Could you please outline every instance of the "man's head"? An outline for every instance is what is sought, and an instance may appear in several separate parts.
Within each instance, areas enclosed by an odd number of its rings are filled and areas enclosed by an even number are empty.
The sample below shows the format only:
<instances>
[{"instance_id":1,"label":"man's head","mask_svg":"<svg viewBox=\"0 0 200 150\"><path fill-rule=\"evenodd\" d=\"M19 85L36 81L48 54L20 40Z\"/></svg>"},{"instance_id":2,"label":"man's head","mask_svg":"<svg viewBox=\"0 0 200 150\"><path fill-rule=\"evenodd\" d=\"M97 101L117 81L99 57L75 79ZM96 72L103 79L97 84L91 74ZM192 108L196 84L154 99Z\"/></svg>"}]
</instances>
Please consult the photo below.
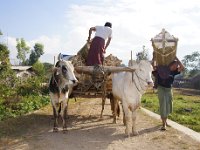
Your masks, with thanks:
<instances>
[{"instance_id":1,"label":"man's head","mask_svg":"<svg viewBox=\"0 0 200 150\"><path fill-rule=\"evenodd\" d=\"M104 26L106 26L112 28L112 23L108 22L106 22Z\"/></svg>"},{"instance_id":2,"label":"man's head","mask_svg":"<svg viewBox=\"0 0 200 150\"><path fill-rule=\"evenodd\" d=\"M169 64L169 67L170 71L175 71L178 67L178 62L175 60Z\"/></svg>"}]
</instances>

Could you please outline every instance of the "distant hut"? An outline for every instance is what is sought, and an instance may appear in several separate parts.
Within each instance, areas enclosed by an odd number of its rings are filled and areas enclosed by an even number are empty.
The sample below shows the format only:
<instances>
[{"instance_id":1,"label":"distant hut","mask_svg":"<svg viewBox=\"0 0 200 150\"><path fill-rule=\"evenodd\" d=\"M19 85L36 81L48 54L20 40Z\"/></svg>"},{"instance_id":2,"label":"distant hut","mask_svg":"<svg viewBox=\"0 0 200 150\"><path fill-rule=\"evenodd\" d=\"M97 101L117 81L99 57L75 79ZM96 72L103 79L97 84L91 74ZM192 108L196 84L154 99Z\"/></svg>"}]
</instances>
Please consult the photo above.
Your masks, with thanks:
<instances>
[{"instance_id":1,"label":"distant hut","mask_svg":"<svg viewBox=\"0 0 200 150\"><path fill-rule=\"evenodd\" d=\"M28 78L29 77L33 76L34 75L36 74L34 72L32 66L11 66L11 69L15 71L16 72L16 76L21 79L23 80Z\"/></svg>"}]
</instances>

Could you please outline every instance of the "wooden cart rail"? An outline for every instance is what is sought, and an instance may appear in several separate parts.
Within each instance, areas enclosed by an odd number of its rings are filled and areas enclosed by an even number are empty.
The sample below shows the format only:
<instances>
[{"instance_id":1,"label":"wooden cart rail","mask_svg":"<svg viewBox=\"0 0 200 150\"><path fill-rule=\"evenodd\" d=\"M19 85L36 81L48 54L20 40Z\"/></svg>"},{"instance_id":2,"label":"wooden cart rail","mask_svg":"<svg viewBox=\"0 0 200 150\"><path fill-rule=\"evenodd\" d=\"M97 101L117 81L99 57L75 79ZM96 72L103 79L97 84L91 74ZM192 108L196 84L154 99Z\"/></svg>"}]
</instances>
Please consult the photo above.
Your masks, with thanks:
<instances>
[{"instance_id":1,"label":"wooden cart rail","mask_svg":"<svg viewBox=\"0 0 200 150\"><path fill-rule=\"evenodd\" d=\"M76 75L78 76L79 80L78 85L73 89L72 93L73 97L90 98L102 98L102 105L101 118L103 113L106 98L106 96L107 98L112 91L112 84L111 73L122 72L126 71L127 72L134 72L135 70L134 68L126 67L106 66L102 66L98 65L96 66L76 66L75 69Z\"/></svg>"},{"instance_id":2,"label":"wooden cart rail","mask_svg":"<svg viewBox=\"0 0 200 150\"><path fill-rule=\"evenodd\" d=\"M127 67L123 67L107 66L98 66L101 67L101 70L98 72L103 71L104 73L111 74L109 73L122 72L124 71L129 72L133 72L136 70L133 68ZM96 73L95 68L97 66L77 66L76 65L75 70L77 73L91 74L92 75L95 71Z\"/></svg>"}]
</instances>

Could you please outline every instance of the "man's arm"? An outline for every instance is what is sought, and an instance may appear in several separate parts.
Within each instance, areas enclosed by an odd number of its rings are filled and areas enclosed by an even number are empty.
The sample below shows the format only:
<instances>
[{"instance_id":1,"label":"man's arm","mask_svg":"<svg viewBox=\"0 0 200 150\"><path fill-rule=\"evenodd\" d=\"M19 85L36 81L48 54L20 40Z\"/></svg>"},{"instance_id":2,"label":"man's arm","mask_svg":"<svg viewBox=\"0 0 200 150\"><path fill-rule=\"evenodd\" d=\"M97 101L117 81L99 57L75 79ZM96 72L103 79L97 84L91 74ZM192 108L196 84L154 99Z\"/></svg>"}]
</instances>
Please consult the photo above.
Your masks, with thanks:
<instances>
[{"instance_id":1,"label":"man's arm","mask_svg":"<svg viewBox=\"0 0 200 150\"><path fill-rule=\"evenodd\" d=\"M95 27L91 27L89 30L89 35L87 41L90 42L90 38L91 38L92 31L96 31L96 28Z\"/></svg>"},{"instance_id":2,"label":"man's arm","mask_svg":"<svg viewBox=\"0 0 200 150\"><path fill-rule=\"evenodd\" d=\"M177 57L175 58L177 61L179 66L178 70L179 72L183 71L185 67L183 65Z\"/></svg>"},{"instance_id":3,"label":"man's arm","mask_svg":"<svg viewBox=\"0 0 200 150\"><path fill-rule=\"evenodd\" d=\"M110 36L107 41L104 49L104 53L106 53L106 50L109 45L112 38Z\"/></svg>"}]
</instances>

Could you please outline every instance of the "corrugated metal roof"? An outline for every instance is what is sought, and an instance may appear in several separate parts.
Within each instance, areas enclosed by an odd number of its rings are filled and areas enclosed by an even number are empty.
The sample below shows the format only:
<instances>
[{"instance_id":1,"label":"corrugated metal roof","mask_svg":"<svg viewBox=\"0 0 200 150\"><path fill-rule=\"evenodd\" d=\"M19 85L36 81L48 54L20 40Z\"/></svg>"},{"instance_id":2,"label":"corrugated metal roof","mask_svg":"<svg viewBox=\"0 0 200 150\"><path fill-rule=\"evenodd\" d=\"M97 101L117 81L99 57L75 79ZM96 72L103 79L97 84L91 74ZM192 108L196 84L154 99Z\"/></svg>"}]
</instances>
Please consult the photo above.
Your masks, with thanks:
<instances>
[{"instance_id":1,"label":"corrugated metal roof","mask_svg":"<svg viewBox=\"0 0 200 150\"><path fill-rule=\"evenodd\" d=\"M11 69L16 70L27 70L33 67L31 66L11 66Z\"/></svg>"}]
</instances>

